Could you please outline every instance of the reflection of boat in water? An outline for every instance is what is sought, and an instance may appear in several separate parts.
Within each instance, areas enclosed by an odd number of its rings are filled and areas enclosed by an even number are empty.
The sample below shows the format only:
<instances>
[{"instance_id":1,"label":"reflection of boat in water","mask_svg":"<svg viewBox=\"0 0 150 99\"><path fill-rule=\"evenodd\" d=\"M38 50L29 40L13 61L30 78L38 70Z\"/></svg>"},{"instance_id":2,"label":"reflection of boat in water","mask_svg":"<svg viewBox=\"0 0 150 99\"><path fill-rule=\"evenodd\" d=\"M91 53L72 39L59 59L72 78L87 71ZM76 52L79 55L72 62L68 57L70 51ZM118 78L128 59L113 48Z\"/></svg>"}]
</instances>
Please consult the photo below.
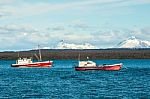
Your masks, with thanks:
<instances>
[{"instance_id":1,"label":"reflection of boat in water","mask_svg":"<svg viewBox=\"0 0 150 99\"><path fill-rule=\"evenodd\" d=\"M75 67L75 70L79 71L92 70L110 70L108 71L120 70L122 66L122 63L116 64L106 65L108 64L99 65L97 66L95 62L91 61L79 61L79 65Z\"/></svg>"},{"instance_id":2,"label":"reflection of boat in water","mask_svg":"<svg viewBox=\"0 0 150 99\"><path fill-rule=\"evenodd\" d=\"M39 51L39 59L37 55L35 56L40 60L37 62L33 62L31 58L19 58L17 61L16 59L16 64L13 64L10 66L15 67L51 67L53 63L53 61L42 61L40 48Z\"/></svg>"}]
</instances>

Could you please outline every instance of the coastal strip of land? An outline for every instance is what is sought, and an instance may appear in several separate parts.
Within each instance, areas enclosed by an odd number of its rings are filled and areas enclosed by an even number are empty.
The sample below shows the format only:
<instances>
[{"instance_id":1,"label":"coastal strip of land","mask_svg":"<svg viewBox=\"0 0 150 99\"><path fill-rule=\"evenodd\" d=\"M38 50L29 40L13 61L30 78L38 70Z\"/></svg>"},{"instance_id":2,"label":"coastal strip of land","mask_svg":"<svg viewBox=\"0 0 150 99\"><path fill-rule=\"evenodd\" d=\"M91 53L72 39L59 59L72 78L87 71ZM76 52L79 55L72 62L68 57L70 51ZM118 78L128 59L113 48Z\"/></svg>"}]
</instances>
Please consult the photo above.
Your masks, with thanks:
<instances>
[{"instance_id":1,"label":"coastal strip of land","mask_svg":"<svg viewBox=\"0 0 150 99\"><path fill-rule=\"evenodd\" d=\"M44 60L48 60L53 59L51 60L60 59L78 59L78 58L80 54L80 59L86 59L88 56L91 59L150 59L150 49L87 49L83 50L71 49L41 49L42 55L42 59ZM28 51L6 51L0 52L0 60L14 60L20 57L23 58L27 58L32 57L34 59L38 59L35 57L35 53L38 57L38 50L30 50Z\"/></svg>"}]
</instances>

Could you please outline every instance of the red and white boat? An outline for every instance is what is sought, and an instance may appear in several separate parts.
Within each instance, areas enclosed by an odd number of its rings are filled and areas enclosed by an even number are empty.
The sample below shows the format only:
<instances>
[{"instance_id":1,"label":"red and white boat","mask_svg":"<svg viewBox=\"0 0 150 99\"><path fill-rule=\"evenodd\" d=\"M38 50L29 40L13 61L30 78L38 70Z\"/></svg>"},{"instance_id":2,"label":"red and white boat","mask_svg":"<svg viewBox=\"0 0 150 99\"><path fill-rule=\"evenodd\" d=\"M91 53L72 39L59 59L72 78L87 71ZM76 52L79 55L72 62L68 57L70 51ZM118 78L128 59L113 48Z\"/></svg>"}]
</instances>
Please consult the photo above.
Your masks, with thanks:
<instances>
[{"instance_id":1,"label":"red and white boat","mask_svg":"<svg viewBox=\"0 0 150 99\"><path fill-rule=\"evenodd\" d=\"M98 67L95 62L91 61L79 61L79 66L77 66L76 65L75 70L80 71L93 70L102 70L115 71L120 70L123 64L121 63L117 64L105 65L107 64L102 65L98 65Z\"/></svg>"},{"instance_id":2,"label":"red and white boat","mask_svg":"<svg viewBox=\"0 0 150 99\"><path fill-rule=\"evenodd\" d=\"M21 58L23 59L19 58L20 59L16 60L16 64L13 64L10 66L15 67L51 67L53 63L53 61L44 61L34 62L30 59L32 58Z\"/></svg>"},{"instance_id":3,"label":"red and white boat","mask_svg":"<svg viewBox=\"0 0 150 99\"><path fill-rule=\"evenodd\" d=\"M37 62L33 62L31 58L18 58L20 59L16 60L16 64L13 64L10 66L15 67L43 67L41 68L46 67L51 67L53 63L53 61L42 61L41 55L41 51L39 48L39 58L35 53L35 55L39 61ZM38 47L39 47L39 46L38 45Z\"/></svg>"}]
</instances>

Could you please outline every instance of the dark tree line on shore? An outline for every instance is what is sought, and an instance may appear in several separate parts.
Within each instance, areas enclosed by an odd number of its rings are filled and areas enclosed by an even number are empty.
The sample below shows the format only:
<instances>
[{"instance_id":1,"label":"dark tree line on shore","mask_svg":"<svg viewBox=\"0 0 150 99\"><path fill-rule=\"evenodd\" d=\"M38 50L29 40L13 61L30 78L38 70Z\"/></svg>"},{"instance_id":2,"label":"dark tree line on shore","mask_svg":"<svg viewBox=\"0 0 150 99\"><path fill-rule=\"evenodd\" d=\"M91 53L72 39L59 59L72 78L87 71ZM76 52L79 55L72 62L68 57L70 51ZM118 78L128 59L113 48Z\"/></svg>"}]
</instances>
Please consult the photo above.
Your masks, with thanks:
<instances>
[{"instance_id":1,"label":"dark tree line on shore","mask_svg":"<svg viewBox=\"0 0 150 99\"><path fill-rule=\"evenodd\" d=\"M87 50L75 50L67 49L69 50L57 49L50 49L44 50L45 49L41 50L42 54L42 58L43 60L58 59L78 59L79 53L80 55L80 59L82 59L82 60L87 58L88 56L91 59L150 59L150 49L103 49ZM14 59L14 60L18 58L19 57L25 58L26 56L27 58L32 57L34 59L38 59L35 56L35 54L38 55L38 50L29 50L31 51L26 51L10 52L0 52L0 60L7 60L7 59L9 60Z\"/></svg>"}]
</instances>

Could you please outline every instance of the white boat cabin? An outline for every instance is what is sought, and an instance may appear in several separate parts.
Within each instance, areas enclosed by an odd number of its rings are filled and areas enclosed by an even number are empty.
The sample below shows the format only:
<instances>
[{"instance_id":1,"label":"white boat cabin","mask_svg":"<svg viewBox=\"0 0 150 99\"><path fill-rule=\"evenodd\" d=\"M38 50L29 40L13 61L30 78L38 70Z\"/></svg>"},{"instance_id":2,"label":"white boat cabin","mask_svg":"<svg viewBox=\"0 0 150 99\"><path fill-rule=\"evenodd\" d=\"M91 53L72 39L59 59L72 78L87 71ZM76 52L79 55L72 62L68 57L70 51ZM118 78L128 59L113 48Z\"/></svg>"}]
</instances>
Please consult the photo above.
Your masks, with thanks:
<instances>
[{"instance_id":1,"label":"white boat cabin","mask_svg":"<svg viewBox=\"0 0 150 99\"><path fill-rule=\"evenodd\" d=\"M92 61L79 61L79 66L77 67L96 67L96 63Z\"/></svg>"},{"instance_id":2,"label":"white boat cabin","mask_svg":"<svg viewBox=\"0 0 150 99\"><path fill-rule=\"evenodd\" d=\"M31 58L27 59L29 58L18 58L20 59L16 60L16 64L25 64L32 63L32 62Z\"/></svg>"}]
</instances>

